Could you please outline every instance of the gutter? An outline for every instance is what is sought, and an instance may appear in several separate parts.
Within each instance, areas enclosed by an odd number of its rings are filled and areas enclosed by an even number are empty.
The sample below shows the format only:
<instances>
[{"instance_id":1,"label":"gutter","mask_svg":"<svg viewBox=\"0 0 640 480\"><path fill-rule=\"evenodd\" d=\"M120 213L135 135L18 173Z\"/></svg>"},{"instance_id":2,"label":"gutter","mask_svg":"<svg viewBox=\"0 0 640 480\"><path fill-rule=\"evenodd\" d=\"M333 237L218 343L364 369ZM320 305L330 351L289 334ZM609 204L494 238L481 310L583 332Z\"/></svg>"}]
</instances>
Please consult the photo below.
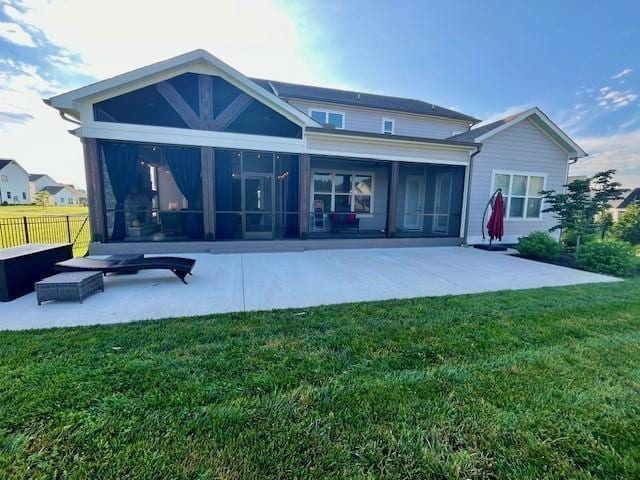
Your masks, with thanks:
<instances>
[{"instance_id":1,"label":"gutter","mask_svg":"<svg viewBox=\"0 0 640 480\"><path fill-rule=\"evenodd\" d=\"M466 244L468 237L468 232L470 220L471 189L473 170L473 161L475 156L481 152L482 144L479 144L476 151L469 155L469 172L467 190L466 215L465 227L464 232L464 240Z\"/></svg>"}]
</instances>

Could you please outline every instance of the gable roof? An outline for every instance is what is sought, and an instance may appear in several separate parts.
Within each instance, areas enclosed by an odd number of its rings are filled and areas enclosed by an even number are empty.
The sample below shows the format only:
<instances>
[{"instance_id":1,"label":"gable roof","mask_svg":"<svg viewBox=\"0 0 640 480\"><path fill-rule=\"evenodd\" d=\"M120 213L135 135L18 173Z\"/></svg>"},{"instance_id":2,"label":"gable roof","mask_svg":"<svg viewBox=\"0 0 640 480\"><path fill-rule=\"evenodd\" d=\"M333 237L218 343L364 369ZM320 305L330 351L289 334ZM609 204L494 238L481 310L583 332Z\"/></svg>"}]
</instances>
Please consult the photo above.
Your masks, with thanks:
<instances>
[{"instance_id":1,"label":"gable roof","mask_svg":"<svg viewBox=\"0 0 640 480\"><path fill-rule=\"evenodd\" d=\"M449 137L449 140L454 140L480 143L498 133L512 126L525 120L529 119L546 134L554 139L558 145L570 155L577 159L589 155L564 132L556 125L537 107L532 108L515 114L485 125L481 125L466 132Z\"/></svg>"},{"instance_id":2,"label":"gable roof","mask_svg":"<svg viewBox=\"0 0 640 480\"><path fill-rule=\"evenodd\" d=\"M65 189L69 190L66 186L62 185L57 185L59 186L46 186L39 190L41 192L46 192L50 194L54 195L58 193L62 190Z\"/></svg>"},{"instance_id":3,"label":"gable roof","mask_svg":"<svg viewBox=\"0 0 640 480\"><path fill-rule=\"evenodd\" d=\"M616 208L621 209L627 208L629 206L640 202L640 187L636 187L618 204Z\"/></svg>"},{"instance_id":4,"label":"gable roof","mask_svg":"<svg viewBox=\"0 0 640 480\"><path fill-rule=\"evenodd\" d=\"M12 159L0 159L0 170L4 169L6 167L11 164L15 165L27 175L28 175L27 171L16 161Z\"/></svg>"},{"instance_id":5,"label":"gable roof","mask_svg":"<svg viewBox=\"0 0 640 480\"><path fill-rule=\"evenodd\" d=\"M178 56L133 70L44 100L45 103L57 109L77 116L76 102L100 96L120 88L131 87L128 91L135 90L142 83L148 84L153 83L155 79L172 72L177 75L188 71L188 67L199 66L208 67L236 86L250 95L303 126L319 126L321 125L274 94L271 89L266 89L205 50L199 49Z\"/></svg>"},{"instance_id":6,"label":"gable roof","mask_svg":"<svg viewBox=\"0 0 640 480\"><path fill-rule=\"evenodd\" d=\"M471 116L430 103L415 99L374 94L364 92L350 91L330 88L320 87L254 78L252 80L266 89L270 89L274 94L282 98L308 100L353 106L372 108L416 114L433 116L465 121L472 123L477 123L481 121Z\"/></svg>"},{"instance_id":7,"label":"gable roof","mask_svg":"<svg viewBox=\"0 0 640 480\"><path fill-rule=\"evenodd\" d=\"M36 181L41 178L47 175L43 174L29 174L29 181L32 182Z\"/></svg>"}]
</instances>

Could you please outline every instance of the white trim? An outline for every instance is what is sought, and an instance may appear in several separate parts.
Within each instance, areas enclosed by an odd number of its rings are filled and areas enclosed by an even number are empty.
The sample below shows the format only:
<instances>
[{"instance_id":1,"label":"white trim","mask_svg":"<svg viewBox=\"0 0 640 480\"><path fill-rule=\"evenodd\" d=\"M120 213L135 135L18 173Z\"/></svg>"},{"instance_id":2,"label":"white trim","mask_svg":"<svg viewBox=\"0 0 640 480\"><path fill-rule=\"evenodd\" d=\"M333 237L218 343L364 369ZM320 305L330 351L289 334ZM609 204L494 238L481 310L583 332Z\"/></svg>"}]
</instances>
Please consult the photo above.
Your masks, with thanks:
<instances>
[{"instance_id":1,"label":"white trim","mask_svg":"<svg viewBox=\"0 0 640 480\"><path fill-rule=\"evenodd\" d=\"M303 153L303 139L296 139L224 132L217 132L165 127L161 127L127 124L118 124L106 122L92 122L95 127L82 127L74 131L75 135L81 138L92 138L150 143L216 147L279 152L286 153Z\"/></svg>"},{"instance_id":2,"label":"white trim","mask_svg":"<svg viewBox=\"0 0 640 480\"><path fill-rule=\"evenodd\" d=\"M404 138L398 138L393 136L375 137L365 135L372 132L360 132L364 135L358 135L359 132L349 133L348 135L344 134L333 134L329 132L311 131L305 130L304 137L313 137L317 136L326 137L330 137L333 139L342 139L346 141L363 141L366 143L384 143L391 142L410 145L418 145L427 146L431 148L438 148L446 150L452 149L465 150L470 151L479 148L475 145L460 145L445 143L425 141L428 139L419 139L411 140Z\"/></svg>"},{"instance_id":3,"label":"white trim","mask_svg":"<svg viewBox=\"0 0 640 480\"><path fill-rule=\"evenodd\" d=\"M471 162L465 168L464 182L462 202L461 216L460 227L460 238L464 238L467 225L468 218L468 199L470 183L471 167L472 169ZM469 157L471 160L471 153L469 153Z\"/></svg>"},{"instance_id":4,"label":"white trim","mask_svg":"<svg viewBox=\"0 0 640 480\"><path fill-rule=\"evenodd\" d=\"M505 198L505 221L516 222L528 221L533 222L538 222L543 220L544 201L542 196L536 195L531 195L529 191L530 181L530 177L543 177L543 191L547 188L547 173L497 169L492 169L491 186L489 196L493 195L495 191L495 178L497 174L510 176L509 192L502 194ZM515 195L516 198L524 198L523 217L511 217L510 212L510 205L511 199L514 195L510 194L513 184L513 176L527 176L527 182L525 195ZM541 199L540 212L538 217L526 217L527 202L529 198L537 198Z\"/></svg>"},{"instance_id":5,"label":"white trim","mask_svg":"<svg viewBox=\"0 0 640 480\"><path fill-rule=\"evenodd\" d=\"M456 165L467 166L469 162L465 161L446 160L399 155L374 154L368 155L370 154L357 153L339 150L305 149L303 153L307 153L311 155L316 155L364 159L397 161L410 163L448 165Z\"/></svg>"},{"instance_id":6,"label":"white trim","mask_svg":"<svg viewBox=\"0 0 640 480\"><path fill-rule=\"evenodd\" d=\"M546 125L561 139L574 149L574 152L578 154L577 157L584 157L588 154L565 133L558 127L537 107L534 107L523 112L504 124L491 130L475 139L476 142L480 143L487 139L508 128L532 116L536 116L538 118Z\"/></svg>"},{"instance_id":7,"label":"white trim","mask_svg":"<svg viewBox=\"0 0 640 480\"><path fill-rule=\"evenodd\" d=\"M382 124L381 133L385 134L394 135L395 133L395 119L393 118L383 117L382 120ZM388 134L385 130L385 123L387 122L391 122L391 130Z\"/></svg>"},{"instance_id":8,"label":"white trim","mask_svg":"<svg viewBox=\"0 0 640 480\"><path fill-rule=\"evenodd\" d=\"M264 103L301 126L321 126L302 112L282 99L257 84L244 75L205 50L199 49L156 63L59 95L50 98L47 103L54 108L70 112L77 112L79 103L89 102L94 103L102 99L109 98L150 85L171 77L187 72L218 75L251 96Z\"/></svg>"},{"instance_id":9,"label":"white trim","mask_svg":"<svg viewBox=\"0 0 640 480\"><path fill-rule=\"evenodd\" d=\"M372 218L374 213L375 177L375 172L371 171L356 170L340 168L325 168L315 167L310 170L310 208L313 208L315 190L314 177L315 173L324 174L330 174L332 178L332 183L331 192L316 192L320 195L331 195L331 203L330 210L325 212L325 214L334 213L355 213L358 218ZM352 177L351 189L349 195L351 198L351 208L353 209L349 212L335 212L335 173L351 175ZM355 176L371 176L371 182L370 207L370 212L358 212L352 211L355 206L353 201L355 194L353 187ZM339 193L336 195L347 195ZM312 211L308 213L313 213L313 209Z\"/></svg>"},{"instance_id":10,"label":"white trim","mask_svg":"<svg viewBox=\"0 0 640 480\"><path fill-rule=\"evenodd\" d=\"M335 126L335 129L340 130L344 130L346 121L346 115L344 111L330 110L322 108L310 107L308 111L308 115L313 121L312 112L317 112L324 113L326 116L325 120L324 125L329 124L328 120L330 114L340 115L342 119L342 126L340 127Z\"/></svg>"}]
</instances>

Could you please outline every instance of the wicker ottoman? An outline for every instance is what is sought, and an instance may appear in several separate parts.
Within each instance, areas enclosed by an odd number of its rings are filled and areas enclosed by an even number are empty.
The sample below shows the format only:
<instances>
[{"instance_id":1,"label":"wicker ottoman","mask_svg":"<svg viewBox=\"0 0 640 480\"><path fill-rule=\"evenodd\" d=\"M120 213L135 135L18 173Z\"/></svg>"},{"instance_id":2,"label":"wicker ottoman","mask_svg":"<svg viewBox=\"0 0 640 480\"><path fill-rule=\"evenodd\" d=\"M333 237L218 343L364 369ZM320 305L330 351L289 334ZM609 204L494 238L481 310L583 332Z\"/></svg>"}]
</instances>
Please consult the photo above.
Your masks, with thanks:
<instances>
[{"instance_id":1,"label":"wicker ottoman","mask_svg":"<svg viewBox=\"0 0 640 480\"><path fill-rule=\"evenodd\" d=\"M80 301L97 291L104 291L103 274L100 272L64 272L48 277L36 283L35 287L38 305L44 301L53 300L57 300Z\"/></svg>"}]
</instances>

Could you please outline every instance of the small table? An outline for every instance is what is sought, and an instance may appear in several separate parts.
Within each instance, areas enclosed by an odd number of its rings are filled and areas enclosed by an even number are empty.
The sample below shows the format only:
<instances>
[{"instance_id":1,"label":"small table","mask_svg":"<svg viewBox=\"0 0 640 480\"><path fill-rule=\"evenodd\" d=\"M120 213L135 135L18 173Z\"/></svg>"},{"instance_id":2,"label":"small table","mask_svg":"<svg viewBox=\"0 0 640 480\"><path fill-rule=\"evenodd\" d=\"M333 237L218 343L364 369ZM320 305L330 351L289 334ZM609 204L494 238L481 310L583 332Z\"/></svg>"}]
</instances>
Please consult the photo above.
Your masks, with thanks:
<instances>
[{"instance_id":1,"label":"small table","mask_svg":"<svg viewBox=\"0 0 640 480\"><path fill-rule=\"evenodd\" d=\"M53 274L55 264L73 257L71 244L30 244L21 246L0 250L0 302L10 301L34 290L34 283Z\"/></svg>"},{"instance_id":2,"label":"small table","mask_svg":"<svg viewBox=\"0 0 640 480\"><path fill-rule=\"evenodd\" d=\"M65 272L51 276L40 281L35 284L38 306L44 301L55 300L83 301L83 299L98 291L104 291L103 276L101 272Z\"/></svg>"}]
</instances>

